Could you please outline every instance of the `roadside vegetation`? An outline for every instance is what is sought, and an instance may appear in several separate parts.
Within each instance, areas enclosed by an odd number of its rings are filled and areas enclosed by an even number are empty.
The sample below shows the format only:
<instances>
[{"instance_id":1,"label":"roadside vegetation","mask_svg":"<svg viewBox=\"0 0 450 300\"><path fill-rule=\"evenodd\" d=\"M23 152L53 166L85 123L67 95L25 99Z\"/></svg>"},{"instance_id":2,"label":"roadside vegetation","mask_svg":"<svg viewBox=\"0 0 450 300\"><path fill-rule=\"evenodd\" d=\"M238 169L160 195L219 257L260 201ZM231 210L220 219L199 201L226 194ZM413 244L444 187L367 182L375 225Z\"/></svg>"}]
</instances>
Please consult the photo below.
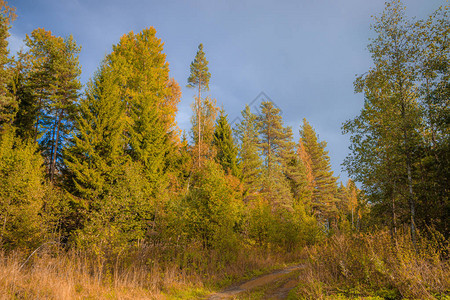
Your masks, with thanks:
<instances>
[{"instance_id":1,"label":"roadside vegetation","mask_svg":"<svg viewBox=\"0 0 450 300\"><path fill-rule=\"evenodd\" d=\"M170 75L162 41L153 27L122 35L83 90L80 81L81 68L78 59L81 49L72 36L61 38L42 28L33 30L25 39L26 49L13 56L9 55L7 38L15 17L14 7L0 1L0 299L89 299L203 298L233 284L294 265L303 266L272 286L266 285L238 296L252 298L283 297L313 299L341 298L410 299L448 299L450 295L449 235L450 87L449 7L442 7L425 20L407 19L400 1L387 2L384 13L374 19L373 29L376 34L368 46L374 65L355 80L355 91L361 93L364 104L360 115L343 123L343 132L350 135L350 152L343 165L352 178L343 183L333 174L326 144L306 119L298 120L297 129L284 125L281 109L268 99L263 99L257 108L245 106L235 124L230 124L226 113L209 93L210 74L204 46L200 44L191 64L187 85L197 92L192 105L191 131L182 133L175 120L181 95L180 85ZM294 131L298 130L298 139L294 141Z\"/></svg>"}]
</instances>

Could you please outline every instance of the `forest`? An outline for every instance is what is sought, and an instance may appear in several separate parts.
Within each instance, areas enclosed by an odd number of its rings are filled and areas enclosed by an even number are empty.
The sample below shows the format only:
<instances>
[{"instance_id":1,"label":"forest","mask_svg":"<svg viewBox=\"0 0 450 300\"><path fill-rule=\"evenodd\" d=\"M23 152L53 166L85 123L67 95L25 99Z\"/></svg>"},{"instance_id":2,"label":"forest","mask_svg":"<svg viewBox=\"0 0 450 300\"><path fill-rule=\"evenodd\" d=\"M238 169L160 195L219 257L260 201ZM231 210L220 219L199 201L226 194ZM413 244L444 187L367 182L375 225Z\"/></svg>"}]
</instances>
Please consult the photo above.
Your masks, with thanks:
<instances>
[{"instance_id":1,"label":"forest","mask_svg":"<svg viewBox=\"0 0 450 300\"><path fill-rule=\"evenodd\" d=\"M279 285L292 284L282 299L448 299L450 295L449 227L450 213L449 187L450 177L450 29L449 6L440 7L426 19L407 17L402 3L394 0L386 3L384 11L372 20L373 37L368 44L373 66L355 80L354 87L363 104L359 115L342 123L342 133L350 137L351 145L343 167L352 178L342 183L332 170L326 141L320 139L312 124L304 119L294 128L285 125L279 108L270 101L262 101L257 113L248 105L243 107L238 122L231 124L226 112L209 92L210 72L204 46L200 44L190 66L190 74L184 83L171 78L162 40L153 27L124 34L100 63L96 72L84 87L80 81L81 70L79 59L81 48L72 36L60 37L43 28L36 28L25 37L26 48L12 56L8 50L9 31L16 17L15 8L4 0L0 2L0 299L204 299L235 283L291 266L299 266L282 281L234 295L233 299L279 299L271 294ZM180 84L192 88L196 95L192 103L191 130L183 133L175 122L181 95ZM294 141L294 131L299 133L299 139Z\"/></svg>"}]
</instances>

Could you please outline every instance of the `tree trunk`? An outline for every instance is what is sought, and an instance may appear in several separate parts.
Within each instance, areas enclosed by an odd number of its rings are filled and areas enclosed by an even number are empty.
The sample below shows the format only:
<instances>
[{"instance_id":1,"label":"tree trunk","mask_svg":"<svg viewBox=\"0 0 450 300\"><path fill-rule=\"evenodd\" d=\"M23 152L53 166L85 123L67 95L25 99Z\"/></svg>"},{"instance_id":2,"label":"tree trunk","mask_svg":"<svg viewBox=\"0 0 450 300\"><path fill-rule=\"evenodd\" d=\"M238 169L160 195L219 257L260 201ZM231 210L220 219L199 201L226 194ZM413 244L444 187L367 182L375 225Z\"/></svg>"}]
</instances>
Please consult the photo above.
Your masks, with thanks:
<instances>
[{"instance_id":1,"label":"tree trunk","mask_svg":"<svg viewBox=\"0 0 450 300\"><path fill-rule=\"evenodd\" d=\"M416 241L415 222L415 204L413 190L412 184L411 165L409 155L407 155L407 166L408 186L408 192L409 196L408 198L410 206L411 218L411 238L414 245L416 245Z\"/></svg>"},{"instance_id":2,"label":"tree trunk","mask_svg":"<svg viewBox=\"0 0 450 300\"><path fill-rule=\"evenodd\" d=\"M56 137L54 141L53 154L51 165L50 174L50 181L53 182L54 182L54 177L56 166L56 158L57 154L58 144L60 133L61 122L62 116L62 110L60 110L57 120L57 128Z\"/></svg>"},{"instance_id":3,"label":"tree trunk","mask_svg":"<svg viewBox=\"0 0 450 300\"><path fill-rule=\"evenodd\" d=\"M198 95L198 166L200 169L201 162L200 164L201 154L201 81L199 82Z\"/></svg>"}]
</instances>

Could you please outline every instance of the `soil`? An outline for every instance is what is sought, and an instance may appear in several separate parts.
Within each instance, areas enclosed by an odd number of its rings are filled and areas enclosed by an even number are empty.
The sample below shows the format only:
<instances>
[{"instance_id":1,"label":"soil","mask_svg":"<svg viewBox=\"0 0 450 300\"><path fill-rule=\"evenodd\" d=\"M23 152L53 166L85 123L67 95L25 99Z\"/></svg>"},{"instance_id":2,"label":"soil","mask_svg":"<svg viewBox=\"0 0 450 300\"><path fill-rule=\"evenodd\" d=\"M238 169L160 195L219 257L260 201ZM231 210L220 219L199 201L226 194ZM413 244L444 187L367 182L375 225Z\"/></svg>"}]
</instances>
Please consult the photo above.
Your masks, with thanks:
<instances>
[{"instance_id":1,"label":"soil","mask_svg":"<svg viewBox=\"0 0 450 300\"><path fill-rule=\"evenodd\" d=\"M298 272L295 272L303 267L303 265L296 265L264 275L262 275L247 281L227 288L222 291L209 296L208 300L231 299L238 299L242 298L246 299L250 298L265 299L286 299L289 293L296 285L298 281L297 278Z\"/></svg>"}]
</instances>

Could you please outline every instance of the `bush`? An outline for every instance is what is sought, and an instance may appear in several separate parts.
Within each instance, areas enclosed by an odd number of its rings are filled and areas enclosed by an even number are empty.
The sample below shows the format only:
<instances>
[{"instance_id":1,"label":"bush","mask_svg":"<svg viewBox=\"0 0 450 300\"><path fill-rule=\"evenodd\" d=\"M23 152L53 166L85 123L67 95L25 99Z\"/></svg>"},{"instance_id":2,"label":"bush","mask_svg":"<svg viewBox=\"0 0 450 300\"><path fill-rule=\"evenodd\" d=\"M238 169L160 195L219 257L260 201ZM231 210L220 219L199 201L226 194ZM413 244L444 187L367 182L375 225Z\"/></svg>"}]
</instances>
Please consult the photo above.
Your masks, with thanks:
<instances>
[{"instance_id":1,"label":"bush","mask_svg":"<svg viewBox=\"0 0 450 300\"><path fill-rule=\"evenodd\" d=\"M441 255L448 246L448 241L445 243L439 242L440 246L436 247L437 241L424 238L420 238L415 248L407 233L399 234L394 240L386 230L371 234L335 235L327 240L322 244L309 248L309 262L300 277L301 280L297 289L297 295L301 298L319 299L330 294L343 294L350 297L361 296L379 296L388 299L411 298L427 299L432 298L436 295L445 295L450 287L450 262Z\"/></svg>"}]
</instances>

